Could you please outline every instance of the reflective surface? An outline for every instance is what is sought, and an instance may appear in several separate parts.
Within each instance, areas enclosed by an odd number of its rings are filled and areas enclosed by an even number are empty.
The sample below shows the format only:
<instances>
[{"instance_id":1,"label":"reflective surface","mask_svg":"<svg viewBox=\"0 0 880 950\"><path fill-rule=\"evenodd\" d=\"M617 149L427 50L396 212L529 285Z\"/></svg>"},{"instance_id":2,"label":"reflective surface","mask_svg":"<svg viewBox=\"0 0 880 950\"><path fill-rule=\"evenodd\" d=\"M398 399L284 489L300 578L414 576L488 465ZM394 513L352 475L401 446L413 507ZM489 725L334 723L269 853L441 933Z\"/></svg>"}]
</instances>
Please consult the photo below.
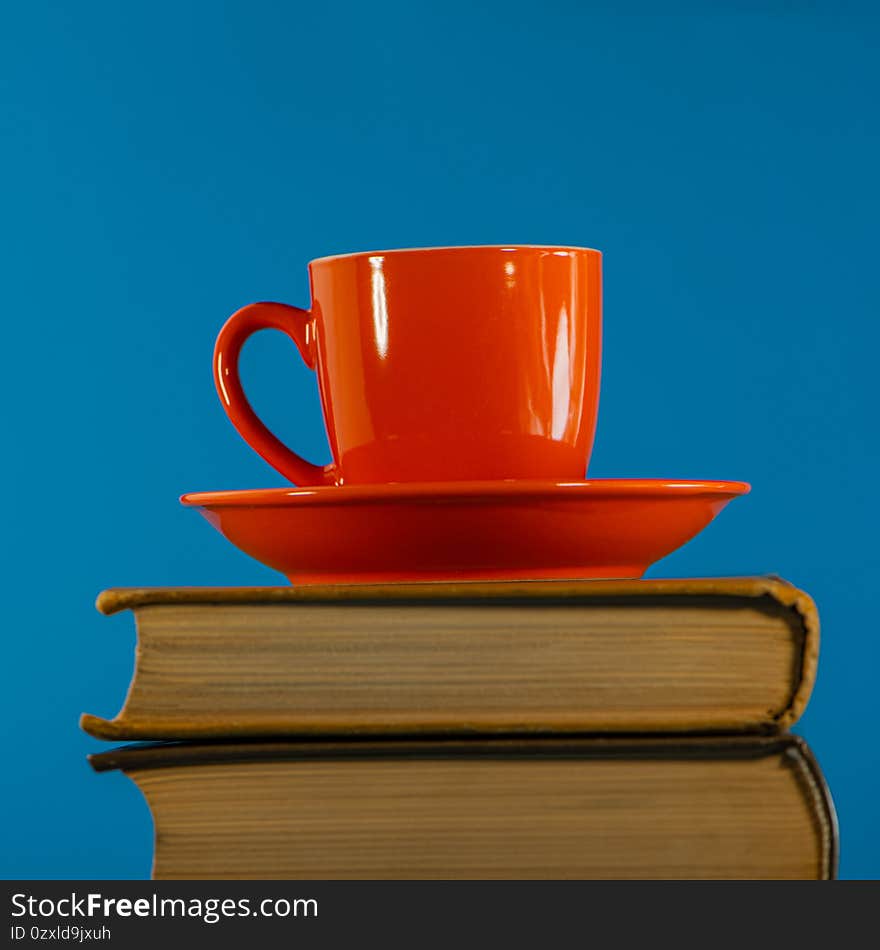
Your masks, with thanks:
<instances>
[{"instance_id":1,"label":"reflective surface","mask_svg":"<svg viewBox=\"0 0 880 950\"><path fill-rule=\"evenodd\" d=\"M575 483L513 481L312 488L193 493L182 496L182 504L196 507L233 545L299 584L378 582L455 579L461 580L640 577L651 565L698 534L731 499L750 490L746 483L608 479Z\"/></svg>"},{"instance_id":2,"label":"reflective surface","mask_svg":"<svg viewBox=\"0 0 880 950\"><path fill-rule=\"evenodd\" d=\"M310 264L312 311L268 303L254 304L235 313L221 331L215 350L215 380L222 404L241 434L262 457L298 485L516 478L583 479L593 442L599 393L601 321L601 254L591 249L525 246L492 246L385 251L322 258ZM292 337L306 363L317 370L322 405L334 462L324 469L303 461L268 431L251 409L241 387L237 368L240 349L249 335L264 328L278 329Z\"/></svg>"},{"instance_id":3,"label":"reflective surface","mask_svg":"<svg viewBox=\"0 0 880 950\"><path fill-rule=\"evenodd\" d=\"M97 772L121 770L142 792L155 822L154 879L514 879L681 878L808 879L833 877L837 871L838 837L834 807L820 768L804 741L786 735L688 738L478 738L420 741L340 738L323 743L284 742L155 745L113 750L90 758Z\"/></svg>"}]
</instances>

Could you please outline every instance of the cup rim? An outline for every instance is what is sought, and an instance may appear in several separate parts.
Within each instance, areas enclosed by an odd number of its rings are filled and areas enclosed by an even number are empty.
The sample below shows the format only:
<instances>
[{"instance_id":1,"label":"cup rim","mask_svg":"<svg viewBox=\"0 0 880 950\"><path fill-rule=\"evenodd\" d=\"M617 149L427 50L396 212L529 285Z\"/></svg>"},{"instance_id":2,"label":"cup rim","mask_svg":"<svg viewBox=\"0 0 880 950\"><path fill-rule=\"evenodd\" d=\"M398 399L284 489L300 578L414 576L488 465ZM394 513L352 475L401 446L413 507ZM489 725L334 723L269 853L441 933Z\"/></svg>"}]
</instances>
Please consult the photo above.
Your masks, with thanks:
<instances>
[{"instance_id":1,"label":"cup rim","mask_svg":"<svg viewBox=\"0 0 880 950\"><path fill-rule=\"evenodd\" d=\"M409 247L378 250L370 250L328 255L309 260L309 266L316 264L351 258L365 258L413 253L440 251L470 251L479 250L513 252L524 250L538 250L568 254L572 252L593 254L603 256L599 249L582 246L528 244L488 244L484 245L464 245Z\"/></svg>"}]
</instances>

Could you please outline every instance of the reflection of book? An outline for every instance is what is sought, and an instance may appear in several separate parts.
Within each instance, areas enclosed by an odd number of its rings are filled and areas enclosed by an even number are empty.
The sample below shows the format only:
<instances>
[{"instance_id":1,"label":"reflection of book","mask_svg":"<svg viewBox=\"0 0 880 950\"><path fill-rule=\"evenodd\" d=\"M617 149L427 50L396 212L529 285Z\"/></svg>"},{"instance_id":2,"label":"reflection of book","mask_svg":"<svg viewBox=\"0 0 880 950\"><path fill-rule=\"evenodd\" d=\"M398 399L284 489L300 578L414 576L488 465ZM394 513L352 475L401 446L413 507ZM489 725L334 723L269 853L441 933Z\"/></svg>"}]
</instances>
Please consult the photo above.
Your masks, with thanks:
<instances>
[{"instance_id":1,"label":"reflection of book","mask_svg":"<svg viewBox=\"0 0 880 950\"><path fill-rule=\"evenodd\" d=\"M800 738L785 736L702 739L582 739L348 742L136 747L90 757L96 770L121 769L142 789L155 818L155 878L402 878L829 878L835 873L837 843L833 807L816 763Z\"/></svg>"},{"instance_id":2,"label":"reflection of book","mask_svg":"<svg viewBox=\"0 0 880 950\"><path fill-rule=\"evenodd\" d=\"M818 622L812 600L786 582L770 578L404 585L383 587L115 590L100 595L98 606L105 613L133 608L139 630L136 670L124 708L113 722L86 715L82 727L97 737L113 739L176 739L349 734L463 734L533 732L776 731L788 727L802 712L813 684L818 652Z\"/></svg>"}]
</instances>

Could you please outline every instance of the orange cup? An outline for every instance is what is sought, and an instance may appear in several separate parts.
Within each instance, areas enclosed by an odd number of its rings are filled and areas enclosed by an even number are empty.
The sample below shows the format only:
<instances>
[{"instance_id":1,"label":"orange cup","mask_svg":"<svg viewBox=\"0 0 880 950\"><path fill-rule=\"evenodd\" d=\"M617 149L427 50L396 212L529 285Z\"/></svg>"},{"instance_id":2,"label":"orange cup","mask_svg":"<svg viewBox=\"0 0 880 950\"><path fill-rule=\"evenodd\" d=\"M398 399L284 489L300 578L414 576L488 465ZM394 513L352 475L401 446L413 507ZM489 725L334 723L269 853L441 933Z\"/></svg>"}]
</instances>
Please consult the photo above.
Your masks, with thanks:
<instances>
[{"instance_id":1,"label":"orange cup","mask_svg":"<svg viewBox=\"0 0 880 950\"><path fill-rule=\"evenodd\" d=\"M214 379L224 408L243 439L286 478L299 485L514 479L581 480L585 473L594 438L600 378L601 316L601 252L583 248L528 246L483 246L377 251L320 258L309 263L312 307L306 310L278 303L254 303L234 313L220 331L214 354ZM260 329L277 329L292 338L306 364L316 371L333 462L323 467L307 462L278 440L257 417L243 392L237 368L244 340Z\"/></svg>"}]
</instances>

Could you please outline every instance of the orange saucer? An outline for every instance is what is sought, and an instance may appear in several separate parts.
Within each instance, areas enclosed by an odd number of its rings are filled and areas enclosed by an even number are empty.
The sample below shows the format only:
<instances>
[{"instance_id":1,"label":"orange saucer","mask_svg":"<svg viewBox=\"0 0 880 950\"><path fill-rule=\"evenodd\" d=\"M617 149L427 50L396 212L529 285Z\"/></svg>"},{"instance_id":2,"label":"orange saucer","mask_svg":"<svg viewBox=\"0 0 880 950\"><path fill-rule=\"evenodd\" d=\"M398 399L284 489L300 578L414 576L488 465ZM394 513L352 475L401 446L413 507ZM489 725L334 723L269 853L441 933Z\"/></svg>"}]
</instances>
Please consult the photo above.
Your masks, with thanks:
<instances>
[{"instance_id":1,"label":"orange saucer","mask_svg":"<svg viewBox=\"0 0 880 950\"><path fill-rule=\"evenodd\" d=\"M191 493L181 496L182 505L197 507L207 520L234 545L261 562L285 574L294 584L365 583L446 580L640 578L651 564L683 545L703 529L730 500L751 490L746 482L605 479L571 483L516 481L408 483L343 487L331 486Z\"/></svg>"}]
</instances>

